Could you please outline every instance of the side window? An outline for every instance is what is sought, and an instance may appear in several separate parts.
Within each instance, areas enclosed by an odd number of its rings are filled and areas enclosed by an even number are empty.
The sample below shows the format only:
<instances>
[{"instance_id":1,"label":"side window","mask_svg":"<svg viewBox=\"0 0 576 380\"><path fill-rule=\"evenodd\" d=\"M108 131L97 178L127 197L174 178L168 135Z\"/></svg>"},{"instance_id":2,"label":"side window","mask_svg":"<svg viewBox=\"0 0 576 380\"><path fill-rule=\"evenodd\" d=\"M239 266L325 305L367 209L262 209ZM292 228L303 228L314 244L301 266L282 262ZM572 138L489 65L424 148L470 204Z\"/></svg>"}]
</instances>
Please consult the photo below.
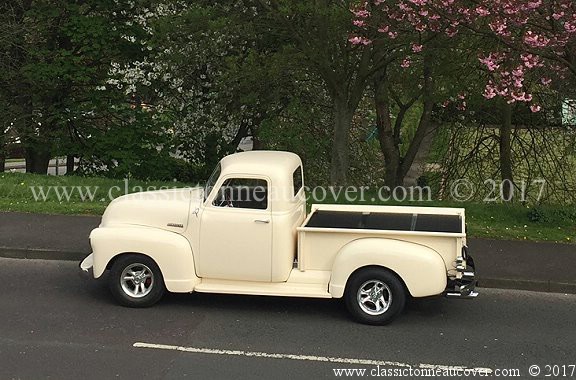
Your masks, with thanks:
<instances>
[{"instance_id":1,"label":"side window","mask_svg":"<svg viewBox=\"0 0 576 380\"><path fill-rule=\"evenodd\" d=\"M299 192L303 185L302 170L301 166L300 166L294 171L293 176L293 180L294 196L296 196L298 192Z\"/></svg>"},{"instance_id":2,"label":"side window","mask_svg":"<svg viewBox=\"0 0 576 380\"><path fill-rule=\"evenodd\" d=\"M227 207L253 209L264 210L268 208L268 185L266 180L261 179L239 178L231 178L226 180L218 191L216 198L214 200L213 205L219 207Z\"/></svg>"}]
</instances>

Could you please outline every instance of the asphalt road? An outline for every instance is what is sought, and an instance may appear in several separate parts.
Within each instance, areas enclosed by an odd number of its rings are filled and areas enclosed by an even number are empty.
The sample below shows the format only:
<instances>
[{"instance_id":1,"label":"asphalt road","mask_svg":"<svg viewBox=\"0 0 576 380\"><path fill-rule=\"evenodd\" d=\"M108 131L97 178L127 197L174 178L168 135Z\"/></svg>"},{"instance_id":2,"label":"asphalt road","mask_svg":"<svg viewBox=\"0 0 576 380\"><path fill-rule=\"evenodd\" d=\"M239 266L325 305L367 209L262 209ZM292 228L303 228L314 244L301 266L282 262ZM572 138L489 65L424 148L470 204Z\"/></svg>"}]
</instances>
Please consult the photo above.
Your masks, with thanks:
<instances>
[{"instance_id":1,"label":"asphalt road","mask_svg":"<svg viewBox=\"0 0 576 380\"><path fill-rule=\"evenodd\" d=\"M373 370L381 361L383 368L405 368L422 365L447 366L464 366L469 368L518 369L523 378L527 378L530 365L540 365L543 376L547 370L545 365L576 365L576 296L504 290L484 289L478 299L469 301L438 298L411 302L402 316L389 326L375 327L360 325L350 321L344 308L339 301L195 294L191 295L170 295L152 309L129 309L115 305L104 283L80 277L74 262L0 259L0 277L3 286L0 297L0 379L18 378L29 379L46 378L61 379L158 378L233 379L334 378L334 368L353 368ZM351 364L325 362L325 357L356 360ZM180 346L182 351L160 349L155 345ZM135 343L151 344L153 348L134 347ZM294 356L274 358L272 354L286 354Z\"/></svg>"}]
</instances>

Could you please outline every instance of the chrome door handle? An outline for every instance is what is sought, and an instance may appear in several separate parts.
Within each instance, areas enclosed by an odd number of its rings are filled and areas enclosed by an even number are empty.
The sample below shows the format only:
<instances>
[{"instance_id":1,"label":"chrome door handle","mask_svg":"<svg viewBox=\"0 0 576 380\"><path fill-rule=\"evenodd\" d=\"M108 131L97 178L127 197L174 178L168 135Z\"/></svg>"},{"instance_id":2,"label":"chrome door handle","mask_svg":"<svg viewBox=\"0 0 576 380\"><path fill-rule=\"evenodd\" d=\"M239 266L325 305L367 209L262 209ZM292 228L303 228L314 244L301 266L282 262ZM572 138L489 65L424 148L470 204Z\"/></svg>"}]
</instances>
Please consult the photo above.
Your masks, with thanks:
<instances>
[{"instance_id":1,"label":"chrome door handle","mask_svg":"<svg viewBox=\"0 0 576 380\"><path fill-rule=\"evenodd\" d=\"M257 223L266 224L270 223L270 220L258 220L258 219L253 222Z\"/></svg>"}]
</instances>

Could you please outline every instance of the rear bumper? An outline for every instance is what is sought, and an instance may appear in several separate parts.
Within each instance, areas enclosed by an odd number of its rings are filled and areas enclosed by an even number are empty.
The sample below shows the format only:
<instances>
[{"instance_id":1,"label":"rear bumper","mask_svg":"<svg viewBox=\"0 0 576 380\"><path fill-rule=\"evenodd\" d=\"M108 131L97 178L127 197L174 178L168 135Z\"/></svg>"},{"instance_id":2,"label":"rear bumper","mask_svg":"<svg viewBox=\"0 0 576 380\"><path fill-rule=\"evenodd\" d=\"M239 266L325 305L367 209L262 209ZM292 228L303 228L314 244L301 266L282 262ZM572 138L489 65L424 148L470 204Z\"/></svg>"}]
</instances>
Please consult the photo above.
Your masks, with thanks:
<instances>
[{"instance_id":1,"label":"rear bumper","mask_svg":"<svg viewBox=\"0 0 576 380\"><path fill-rule=\"evenodd\" d=\"M448 281L448 286L445 292L445 296L449 298L457 298L468 299L475 298L479 295L475 290L477 283L475 272L475 266L473 258L468 253L467 247L464 247L462 251L462 256L459 256L456 260L455 266L458 273L457 277Z\"/></svg>"}]
</instances>

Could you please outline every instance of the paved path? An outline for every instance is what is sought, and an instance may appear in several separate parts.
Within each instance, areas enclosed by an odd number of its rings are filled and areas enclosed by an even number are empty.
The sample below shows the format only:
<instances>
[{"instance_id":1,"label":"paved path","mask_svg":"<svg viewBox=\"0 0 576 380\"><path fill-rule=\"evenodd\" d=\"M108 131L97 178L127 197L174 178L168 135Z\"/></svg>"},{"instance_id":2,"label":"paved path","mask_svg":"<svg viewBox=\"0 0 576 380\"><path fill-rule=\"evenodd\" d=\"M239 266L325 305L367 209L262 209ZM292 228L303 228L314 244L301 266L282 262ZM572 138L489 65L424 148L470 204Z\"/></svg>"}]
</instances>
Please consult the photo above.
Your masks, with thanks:
<instances>
[{"instance_id":1,"label":"paved path","mask_svg":"<svg viewBox=\"0 0 576 380\"><path fill-rule=\"evenodd\" d=\"M0 333L0 378L36 379L40 378L71 379L149 378L154 379L271 379L334 378L333 368L375 370L376 364L334 363L301 359L344 358L388 363L380 367L395 369L428 364L439 366L465 366L469 368L516 369L527 379L530 365L538 365L545 375L545 365L575 365L576 349L573 339L576 296L519 291L486 289L473 301L436 298L410 303L404 313L389 326L375 327L357 324L351 321L341 303L336 300L325 300L197 294L191 295L170 295L154 307L147 309L133 309L117 306L103 283L78 277L76 263L64 261L52 261L0 259L0 277L3 281ZM134 347L137 342L187 347L190 352ZM237 349L248 353L291 354L295 357L278 359L237 354Z\"/></svg>"},{"instance_id":2,"label":"paved path","mask_svg":"<svg viewBox=\"0 0 576 380\"><path fill-rule=\"evenodd\" d=\"M481 287L490 287L559 292L576 293L576 245L478 239L469 239L470 252L475 259ZM99 225L101 217L87 216L60 216L19 213L0 213L0 256L6 257L25 258L59 259L79 261L91 252L88 237L91 230Z\"/></svg>"},{"instance_id":3,"label":"paved path","mask_svg":"<svg viewBox=\"0 0 576 380\"><path fill-rule=\"evenodd\" d=\"M47 174L52 175L65 175L67 171L66 162L66 158L60 158L58 161L55 159L50 160ZM5 171L13 171L18 172L25 173L26 165L25 159L21 161L11 161L5 163ZM78 159L76 159L76 163L78 163Z\"/></svg>"}]
</instances>

